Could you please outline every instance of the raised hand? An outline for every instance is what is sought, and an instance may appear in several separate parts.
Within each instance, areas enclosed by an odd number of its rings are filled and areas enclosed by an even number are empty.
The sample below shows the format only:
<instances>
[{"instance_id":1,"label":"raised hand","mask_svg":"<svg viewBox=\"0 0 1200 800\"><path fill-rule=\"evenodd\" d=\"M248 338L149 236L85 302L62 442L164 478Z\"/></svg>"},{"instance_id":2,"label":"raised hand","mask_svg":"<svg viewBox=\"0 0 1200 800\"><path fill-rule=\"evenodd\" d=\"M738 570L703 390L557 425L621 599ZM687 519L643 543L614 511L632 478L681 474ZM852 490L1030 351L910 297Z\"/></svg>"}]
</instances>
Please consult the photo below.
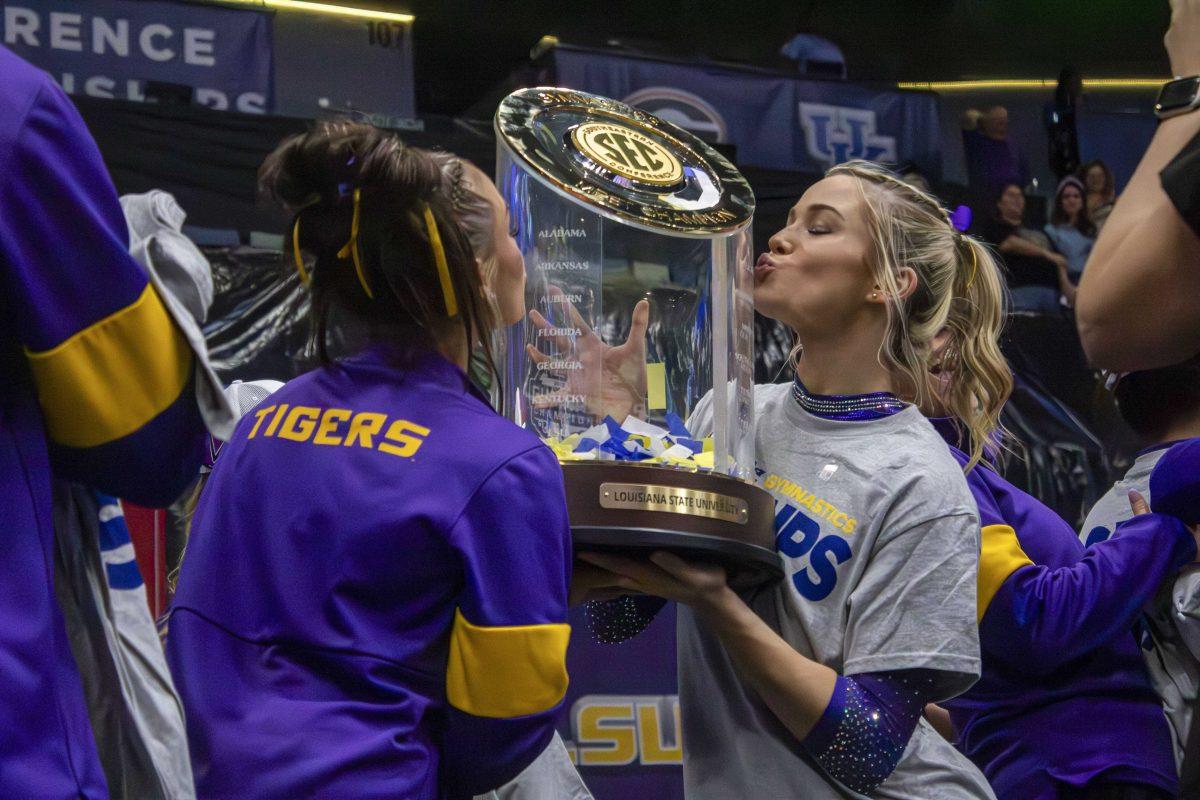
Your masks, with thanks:
<instances>
[{"instance_id":1,"label":"raised hand","mask_svg":"<svg viewBox=\"0 0 1200 800\"><path fill-rule=\"evenodd\" d=\"M646 413L646 336L649 320L649 302L643 298L634 307L629 335L623 344L615 346L605 344L584 320L572 303L566 300L560 288L551 285L549 296L566 307L571 326L580 330L572 348L571 337L560 335L545 335L558 351L551 356L531 344L527 344L527 353L536 364L567 360L579 362L580 367L560 370L565 378L564 394L584 395L588 412L598 418L611 416L619 422L629 415L644 417ZM531 310L528 317L540 333L547 334L553 327L538 310ZM535 405L545 406L556 402L552 397L544 400L533 399Z\"/></svg>"}]
</instances>

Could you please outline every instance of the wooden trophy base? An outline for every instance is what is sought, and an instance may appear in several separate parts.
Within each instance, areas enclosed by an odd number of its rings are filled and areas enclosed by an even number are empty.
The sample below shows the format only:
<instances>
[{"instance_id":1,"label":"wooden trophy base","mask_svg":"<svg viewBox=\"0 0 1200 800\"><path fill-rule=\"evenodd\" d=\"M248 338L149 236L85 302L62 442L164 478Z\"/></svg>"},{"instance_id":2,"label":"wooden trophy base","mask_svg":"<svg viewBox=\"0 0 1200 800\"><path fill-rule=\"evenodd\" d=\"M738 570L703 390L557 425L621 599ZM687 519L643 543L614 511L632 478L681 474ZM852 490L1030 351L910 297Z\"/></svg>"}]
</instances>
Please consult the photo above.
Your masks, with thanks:
<instances>
[{"instance_id":1,"label":"wooden trophy base","mask_svg":"<svg viewBox=\"0 0 1200 800\"><path fill-rule=\"evenodd\" d=\"M684 558L712 562L726 567L731 587L743 589L774 582L785 574L774 544L774 502L769 493L755 485L722 475L622 462L569 462L562 464L575 551L580 552L607 552L641 558L657 550L667 550Z\"/></svg>"}]
</instances>

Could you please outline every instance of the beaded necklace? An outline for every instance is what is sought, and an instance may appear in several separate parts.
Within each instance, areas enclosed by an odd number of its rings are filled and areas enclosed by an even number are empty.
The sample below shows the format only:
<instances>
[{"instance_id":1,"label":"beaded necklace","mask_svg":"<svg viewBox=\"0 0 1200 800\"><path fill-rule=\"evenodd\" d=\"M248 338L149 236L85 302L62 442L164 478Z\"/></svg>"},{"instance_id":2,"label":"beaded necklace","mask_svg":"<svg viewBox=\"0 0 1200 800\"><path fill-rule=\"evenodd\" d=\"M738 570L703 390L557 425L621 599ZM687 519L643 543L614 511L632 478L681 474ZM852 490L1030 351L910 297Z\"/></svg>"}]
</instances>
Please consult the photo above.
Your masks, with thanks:
<instances>
[{"instance_id":1,"label":"beaded necklace","mask_svg":"<svg viewBox=\"0 0 1200 800\"><path fill-rule=\"evenodd\" d=\"M883 391L864 394L842 395L820 395L810 393L798 377L794 379L792 393L795 400L804 410L816 416L837 421L862 421L880 419L896 413L904 409L908 405L889 392Z\"/></svg>"}]
</instances>

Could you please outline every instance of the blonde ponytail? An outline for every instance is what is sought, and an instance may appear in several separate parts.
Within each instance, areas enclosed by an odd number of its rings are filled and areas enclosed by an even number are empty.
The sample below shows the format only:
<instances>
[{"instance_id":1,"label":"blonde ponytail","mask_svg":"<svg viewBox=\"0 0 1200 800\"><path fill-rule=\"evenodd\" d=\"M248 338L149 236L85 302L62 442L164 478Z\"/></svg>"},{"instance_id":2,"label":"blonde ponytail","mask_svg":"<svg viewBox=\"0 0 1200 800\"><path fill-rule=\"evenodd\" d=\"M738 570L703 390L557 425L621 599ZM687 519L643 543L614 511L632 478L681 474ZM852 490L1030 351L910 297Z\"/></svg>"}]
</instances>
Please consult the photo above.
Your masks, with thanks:
<instances>
[{"instance_id":1,"label":"blonde ponytail","mask_svg":"<svg viewBox=\"0 0 1200 800\"><path fill-rule=\"evenodd\" d=\"M845 175L858 179L865 201L872 244L868 260L875 279L887 299L887 330L879 352L879 363L897 376L899 384L911 388L913 402L926 409L940 404L967 432L970 459L965 470L975 467L995 435L1002 432L999 414L1012 389L1011 373L997 343L1003 320L1004 284L994 256L979 241L958 232L937 200L875 163L854 160L830 169L826 176ZM900 290L898 277L903 266L913 269L918 277L918 289L905 298ZM947 389L938 392L932 370L936 365L953 372ZM936 355L940 364L934 364L933 341L944 328L950 329L949 343Z\"/></svg>"},{"instance_id":2,"label":"blonde ponytail","mask_svg":"<svg viewBox=\"0 0 1200 800\"><path fill-rule=\"evenodd\" d=\"M1005 285L995 258L989 248L971 236L959 235L957 245L962 266L954 283L955 289L945 327L950 336L939 356L939 366L952 376L940 399L946 413L965 429L970 458L968 472L980 460L989 444L1000 444L996 437L1005 434L999 416L1013 388L1012 372L999 346L999 336L1004 323Z\"/></svg>"}]
</instances>

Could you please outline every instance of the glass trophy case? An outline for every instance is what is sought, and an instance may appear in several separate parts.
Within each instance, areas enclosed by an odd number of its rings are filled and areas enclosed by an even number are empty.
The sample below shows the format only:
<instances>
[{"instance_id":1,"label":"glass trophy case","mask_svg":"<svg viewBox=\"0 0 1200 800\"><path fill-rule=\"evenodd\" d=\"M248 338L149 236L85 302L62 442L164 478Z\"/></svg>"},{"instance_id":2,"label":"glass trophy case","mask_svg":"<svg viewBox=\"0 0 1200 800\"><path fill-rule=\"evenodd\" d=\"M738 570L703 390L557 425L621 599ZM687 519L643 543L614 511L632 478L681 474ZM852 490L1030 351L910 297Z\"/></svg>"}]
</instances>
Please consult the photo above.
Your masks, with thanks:
<instances>
[{"instance_id":1,"label":"glass trophy case","mask_svg":"<svg viewBox=\"0 0 1200 800\"><path fill-rule=\"evenodd\" d=\"M562 464L576 548L627 552L663 549L721 561L741 584L773 579L781 574L773 540L773 504L769 495L754 485L753 400L753 261L751 231L754 201L750 186L732 165L699 138L634 107L576 90L542 87L513 92L497 111L497 186L509 205L512 229L525 258L527 317L504 332L502 377L493 394L498 409L552 446Z\"/></svg>"}]
</instances>

